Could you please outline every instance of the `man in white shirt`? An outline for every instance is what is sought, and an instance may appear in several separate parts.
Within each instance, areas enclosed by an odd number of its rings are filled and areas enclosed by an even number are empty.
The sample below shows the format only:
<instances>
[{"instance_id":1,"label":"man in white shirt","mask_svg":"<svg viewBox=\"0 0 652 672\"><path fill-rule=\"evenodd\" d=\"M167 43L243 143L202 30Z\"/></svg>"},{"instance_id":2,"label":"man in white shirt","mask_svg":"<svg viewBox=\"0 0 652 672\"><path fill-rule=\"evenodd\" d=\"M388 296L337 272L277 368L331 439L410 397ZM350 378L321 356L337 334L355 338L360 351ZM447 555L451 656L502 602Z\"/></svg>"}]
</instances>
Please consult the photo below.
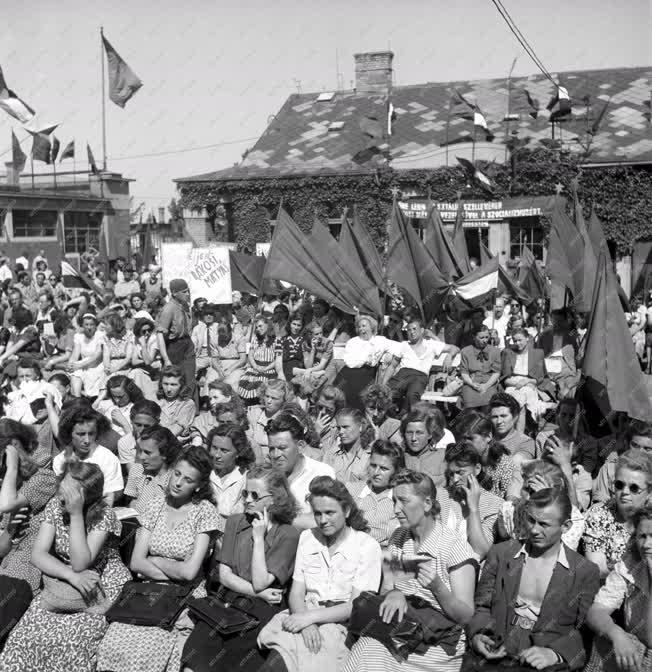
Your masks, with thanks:
<instances>
[{"instance_id":1,"label":"man in white shirt","mask_svg":"<svg viewBox=\"0 0 652 672\"><path fill-rule=\"evenodd\" d=\"M124 483L119 460L110 450L101 445L97 445L91 454L81 461L96 464L102 472L104 477L104 497L109 504L113 505L114 499L118 497L124 488ZM65 453L61 451L53 460L52 467L55 474L59 476L63 473L65 462Z\"/></svg>"},{"instance_id":2,"label":"man in white shirt","mask_svg":"<svg viewBox=\"0 0 652 672\"><path fill-rule=\"evenodd\" d=\"M458 351L458 347L433 339L424 339L424 327L421 318L412 318L407 326L407 333L408 341L399 343L394 357L395 371L388 382L395 402L402 401L402 413L410 410L414 403L419 401L428 384L428 380L434 361L443 354L455 355Z\"/></svg>"},{"instance_id":3,"label":"man in white shirt","mask_svg":"<svg viewBox=\"0 0 652 672\"><path fill-rule=\"evenodd\" d=\"M509 313L505 310L505 300L501 297L497 297L494 304L493 313L485 319L483 324L488 327L497 331L500 341L499 346L501 350L505 348L505 339L507 327L509 323L510 317Z\"/></svg>"},{"instance_id":4,"label":"man in white shirt","mask_svg":"<svg viewBox=\"0 0 652 672\"><path fill-rule=\"evenodd\" d=\"M269 446L269 456L271 465L284 473L288 479L290 490L299 504L300 511L293 523L294 527L301 529L309 529L316 526L310 505L307 501L311 481L318 476L328 476L335 478L334 469L330 466L304 455L303 451L306 447L307 429L297 417L289 412L283 412L268 422L267 427Z\"/></svg>"},{"instance_id":5,"label":"man in white shirt","mask_svg":"<svg viewBox=\"0 0 652 672\"><path fill-rule=\"evenodd\" d=\"M7 257L0 257L0 283L13 280L13 273L9 267L8 262L9 261Z\"/></svg>"}]
</instances>

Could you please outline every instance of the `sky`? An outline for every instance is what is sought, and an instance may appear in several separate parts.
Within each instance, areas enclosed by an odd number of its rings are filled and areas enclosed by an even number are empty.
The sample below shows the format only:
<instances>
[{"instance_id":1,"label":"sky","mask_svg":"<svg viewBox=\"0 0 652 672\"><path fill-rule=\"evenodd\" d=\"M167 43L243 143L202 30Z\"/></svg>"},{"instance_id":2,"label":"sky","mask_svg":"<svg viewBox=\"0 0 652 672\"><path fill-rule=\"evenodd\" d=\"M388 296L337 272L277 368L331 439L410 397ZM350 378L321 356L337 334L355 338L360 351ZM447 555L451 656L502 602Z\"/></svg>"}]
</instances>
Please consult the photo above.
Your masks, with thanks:
<instances>
[{"instance_id":1,"label":"sky","mask_svg":"<svg viewBox=\"0 0 652 672\"><path fill-rule=\"evenodd\" d=\"M395 85L506 76L515 57L515 76L537 73L537 68L513 37L491 0L399 0L257 1L173 0L85 0L33 0L29 3L3 3L0 31L0 62L8 85L38 112L34 124L60 123L55 133L63 146L75 137L78 169L85 168L85 142L89 142L99 164L102 158L100 29L145 84L122 110L107 100L107 168L135 180L131 185L135 206L144 201L146 210L166 206L177 193L172 179L222 169L238 163L291 93L336 90L338 62L345 90L354 86L354 53L391 49L394 53ZM652 65L652 26L649 0L503 0L503 3L550 73L569 70ZM0 112L0 161L10 160L11 128L21 140L28 136L19 123ZM59 170L73 169L72 161L66 161ZM29 154L30 139L21 144Z\"/></svg>"}]
</instances>

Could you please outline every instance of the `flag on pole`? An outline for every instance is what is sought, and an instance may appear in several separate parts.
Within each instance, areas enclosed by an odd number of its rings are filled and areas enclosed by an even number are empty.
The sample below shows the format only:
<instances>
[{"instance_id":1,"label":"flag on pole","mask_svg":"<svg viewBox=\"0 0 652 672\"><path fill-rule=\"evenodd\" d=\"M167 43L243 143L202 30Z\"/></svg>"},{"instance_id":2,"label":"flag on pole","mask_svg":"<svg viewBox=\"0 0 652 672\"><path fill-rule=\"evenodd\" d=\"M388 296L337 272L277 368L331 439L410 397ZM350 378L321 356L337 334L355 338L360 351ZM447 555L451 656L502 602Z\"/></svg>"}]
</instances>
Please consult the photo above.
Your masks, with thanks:
<instances>
[{"instance_id":1,"label":"flag on pole","mask_svg":"<svg viewBox=\"0 0 652 672\"><path fill-rule=\"evenodd\" d=\"M436 207L428 202L429 211L428 216L424 222L423 242L436 266L439 272L449 281L462 276L469 272L468 257L460 260L455 247L453 241L446 230L440 215Z\"/></svg>"},{"instance_id":2,"label":"flag on pole","mask_svg":"<svg viewBox=\"0 0 652 672\"><path fill-rule=\"evenodd\" d=\"M126 103L142 86L142 82L131 69L102 34L102 39L107 57L109 84L109 98L119 107L124 108Z\"/></svg>"},{"instance_id":3,"label":"flag on pole","mask_svg":"<svg viewBox=\"0 0 652 672\"><path fill-rule=\"evenodd\" d=\"M74 139L68 143L61 154L59 161L60 163L64 160L68 158L74 158L75 154L75 143Z\"/></svg>"},{"instance_id":4,"label":"flag on pole","mask_svg":"<svg viewBox=\"0 0 652 672\"><path fill-rule=\"evenodd\" d=\"M468 271L471 271L470 262L470 256L468 250L465 233L463 225L464 219L464 209L461 199L459 199L453 235L453 246L461 262Z\"/></svg>"},{"instance_id":5,"label":"flag on pole","mask_svg":"<svg viewBox=\"0 0 652 672\"><path fill-rule=\"evenodd\" d=\"M51 163L55 163L60 147L60 141L55 137L57 136L53 136L51 150Z\"/></svg>"},{"instance_id":6,"label":"flag on pole","mask_svg":"<svg viewBox=\"0 0 652 672\"><path fill-rule=\"evenodd\" d=\"M47 135L40 133L27 130L32 135L33 139L32 150L31 155L34 160L41 161L47 164L50 164L51 143Z\"/></svg>"},{"instance_id":7,"label":"flag on pole","mask_svg":"<svg viewBox=\"0 0 652 672\"><path fill-rule=\"evenodd\" d=\"M535 299L540 298L545 298L547 294L547 283L540 271L533 254L526 244L522 250L518 268L518 285L531 297Z\"/></svg>"},{"instance_id":8,"label":"flag on pole","mask_svg":"<svg viewBox=\"0 0 652 672\"><path fill-rule=\"evenodd\" d=\"M26 123L32 119L35 115L35 111L20 98L11 90L7 86L1 67L0 68L0 108L8 114L22 123Z\"/></svg>"},{"instance_id":9,"label":"flag on pole","mask_svg":"<svg viewBox=\"0 0 652 672\"><path fill-rule=\"evenodd\" d=\"M652 409L645 382L619 298L618 283L614 271L609 268L607 255L603 251L598 260L588 327L585 339L585 351L582 368L585 383L580 387L582 395L591 399L598 408L602 418L606 419L613 411L624 412L631 418L647 421L652 417Z\"/></svg>"},{"instance_id":10,"label":"flag on pole","mask_svg":"<svg viewBox=\"0 0 652 672\"><path fill-rule=\"evenodd\" d=\"M452 294L458 298L471 305L480 305L498 288L499 274L499 264L497 259L493 259L487 265L478 268L456 281L451 288Z\"/></svg>"},{"instance_id":11,"label":"flag on pole","mask_svg":"<svg viewBox=\"0 0 652 672\"><path fill-rule=\"evenodd\" d=\"M473 122L476 129L480 129L485 135L486 142L492 142L495 136L494 135L489 128L486 118L478 106L476 106L473 115Z\"/></svg>"},{"instance_id":12,"label":"flag on pole","mask_svg":"<svg viewBox=\"0 0 652 672\"><path fill-rule=\"evenodd\" d=\"M388 137L392 135L393 131L393 122L395 121L396 117L395 109L391 100L388 100L387 119L387 133Z\"/></svg>"},{"instance_id":13,"label":"flag on pole","mask_svg":"<svg viewBox=\"0 0 652 672\"><path fill-rule=\"evenodd\" d=\"M25 154L22 150L19 142L15 134L12 129L12 161L14 169L18 175L24 170L26 159L27 158Z\"/></svg>"},{"instance_id":14,"label":"flag on pole","mask_svg":"<svg viewBox=\"0 0 652 672\"><path fill-rule=\"evenodd\" d=\"M570 115L572 109L570 97L567 88L558 84L556 90L548 104L546 109L550 112L550 121L553 122Z\"/></svg>"},{"instance_id":15,"label":"flag on pole","mask_svg":"<svg viewBox=\"0 0 652 672\"><path fill-rule=\"evenodd\" d=\"M528 90L524 88L524 92L530 109L529 114L533 119L537 119L540 109L540 104L538 99L532 97Z\"/></svg>"},{"instance_id":16,"label":"flag on pole","mask_svg":"<svg viewBox=\"0 0 652 672\"><path fill-rule=\"evenodd\" d=\"M489 250L485 245L481 239L479 240L480 256L480 265L483 266L493 258L493 256Z\"/></svg>"},{"instance_id":17,"label":"flag on pole","mask_svg":"<svg viewBox=\"0 0 652 672\"><path fill-rule=\"evenodd\" d=\"M89 144L87 142L87 152L88 162L92 173L97 175L99 173L93 154Z\"/></svg>"},{"instance_id":18,"label":"flag on pole","mask_svg":"<svg viewBox=\"0 0 652 672\"><path fill-rule=\"evenodd\" d=\"M61 279L63 286L72 289L81 289L87 291L91 291L101 298L100 289L92 283L91 280L83 275L72 266L69 262L62 260L61 263Z\"/></svg>"},{"instance_id":19,"label":"flag on pole","mask_svg":"<svg viewBox=\"0 0 652 672\"><path fill-rule=\"evenodd\" d=\"M465 158L459 157L455 157L466 173L470 180L474 180L483 188L488 192L493 195L494 191L494 185L490 178L476 167L472 162Z\"/></svg>"}]
</instances>

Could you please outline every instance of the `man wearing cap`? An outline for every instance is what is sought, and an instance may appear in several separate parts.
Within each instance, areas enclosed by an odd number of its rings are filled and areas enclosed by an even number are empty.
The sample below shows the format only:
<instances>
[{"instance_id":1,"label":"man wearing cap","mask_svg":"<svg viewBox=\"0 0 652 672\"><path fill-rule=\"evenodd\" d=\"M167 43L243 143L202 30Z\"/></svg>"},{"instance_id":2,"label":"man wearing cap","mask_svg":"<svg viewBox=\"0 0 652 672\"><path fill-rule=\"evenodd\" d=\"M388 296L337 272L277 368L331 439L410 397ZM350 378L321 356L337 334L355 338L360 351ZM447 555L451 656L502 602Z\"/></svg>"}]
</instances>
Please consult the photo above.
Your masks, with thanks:
<instances>
[{"instance_id":1,"label":"man wearing cap","mask_svg":"<svg viewBox=\"0 0 652 672\"><path fill-rule=\"evenodd\" d=\"M172 279L169 288L171 299L163 308L156 321L157 340L162 359L165 365L177 365L183 370L186 385L194 392L196 367L195 350L191 337L191 331L192 319L189 307L190 301L190 292L187 282L183 279Z\"/></svg>"}]
</instances>

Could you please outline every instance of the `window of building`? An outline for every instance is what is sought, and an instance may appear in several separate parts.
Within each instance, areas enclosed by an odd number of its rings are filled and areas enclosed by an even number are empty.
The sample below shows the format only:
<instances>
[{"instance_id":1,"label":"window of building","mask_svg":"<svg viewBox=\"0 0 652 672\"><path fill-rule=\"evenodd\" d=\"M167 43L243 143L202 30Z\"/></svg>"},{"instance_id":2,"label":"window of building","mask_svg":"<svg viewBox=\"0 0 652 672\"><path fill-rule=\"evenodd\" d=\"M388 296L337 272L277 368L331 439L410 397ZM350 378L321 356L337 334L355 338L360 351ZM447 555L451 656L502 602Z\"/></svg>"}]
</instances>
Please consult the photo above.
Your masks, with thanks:
<instances>
[{"instance_id":1,"label":"window of building","mask_svg":"<svg viewBox=\"0 0 652 672\"><path fill-rule=\"evenodd\" d=\"M522 218L510 220L510 260L522 257L523 246L527 246L537 260L543 261L544 256L544 231L540 224L538 217Z\"/></svg>"},{"instance_id":2,"label":"window of building","mask_svg":"<svg viewBox=\"0 0 652 672\"><path fill-rule=\"evenodd\" d=\"M66 212L64 222L64 250L66 254L73 253L81 254L91 248L99 251L99 238L103 214L95 212Z\"/></svg>"},{"instance_id":3,"label":"window of building","mask_svg":"<svg viewBox=\"0 0 652 672\"><path fill-rule=\"evenodd\" d=\"M26 210L12 209L13 233L13 238L47 238L56 237L57 221L58 215L57 211L36 209L30 210Z\"/></svg>"}]
</instances>

